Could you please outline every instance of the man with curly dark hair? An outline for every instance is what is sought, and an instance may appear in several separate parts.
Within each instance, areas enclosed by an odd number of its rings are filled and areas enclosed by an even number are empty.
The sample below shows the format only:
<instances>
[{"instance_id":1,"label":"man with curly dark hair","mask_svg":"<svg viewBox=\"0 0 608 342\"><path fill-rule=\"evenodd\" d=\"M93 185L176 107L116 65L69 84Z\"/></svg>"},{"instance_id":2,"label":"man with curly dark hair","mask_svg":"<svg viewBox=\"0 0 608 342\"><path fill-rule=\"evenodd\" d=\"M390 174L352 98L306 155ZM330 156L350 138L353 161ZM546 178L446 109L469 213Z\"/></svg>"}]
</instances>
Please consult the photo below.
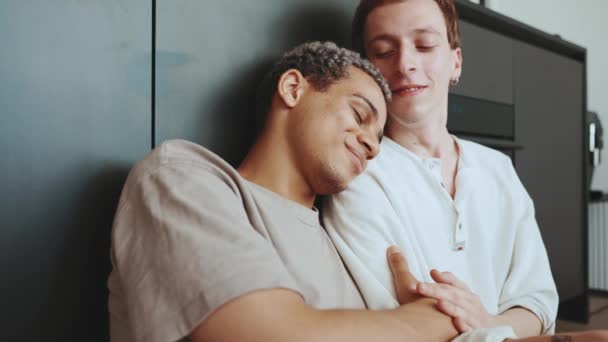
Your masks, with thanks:
<instances>
[{"instance_id":1,"label":"man with curly dark hair","mask_svg":"<svg viewBox=\"0 0 608 342\"><path fill-rule=\"evenodd\" d=\"M314 202L317 195L337 193L365 169L367 162L378 154L390 93L384 80L376 68L357 54L330 43L313 42L301 45L283 56L267 77L260 93L260 103L267 113L264 129L237 170L208 150L191 142L174 140L163 143L133 168L124 187L115 218L112 236L112 272L108 281L112 341L174 341L189 338L194 341L393 341L432 339L445 340L456 335L448 317L436 310L429 299L416 300L394 310L366 311L364 301L319 221ZM394 263L395 280L404 288L410 285L404 259L388 256ZM443 320L445 328L437 329L432 325Z\"/></svg>"}]
</instances>

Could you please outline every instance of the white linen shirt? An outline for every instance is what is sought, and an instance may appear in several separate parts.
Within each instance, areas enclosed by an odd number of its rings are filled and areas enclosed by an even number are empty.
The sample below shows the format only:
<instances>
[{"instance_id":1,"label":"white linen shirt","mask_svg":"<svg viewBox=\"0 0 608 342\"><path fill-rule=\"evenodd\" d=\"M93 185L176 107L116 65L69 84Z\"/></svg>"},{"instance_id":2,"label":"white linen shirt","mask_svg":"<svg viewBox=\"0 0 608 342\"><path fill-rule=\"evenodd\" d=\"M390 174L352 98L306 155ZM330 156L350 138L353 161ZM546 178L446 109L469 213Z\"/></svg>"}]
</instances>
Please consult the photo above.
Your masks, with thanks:
<instances>
[{"instance_id":1,"label":"white linen shirt","mask_svg":"<svg viewBox=\"0 0 608 342\"><path fill-rule=\"evenodd\" d=\"M386 257L387 247L394 244L401 246L413 275L420 281L433 282L429 272L433 269L452 272L479 296L488 313L495 315L517 306L523 307L534 313L541 321L544 334L553 333L558 303L558 297L544 245L536 222L533 203L519 179L509 158L503 154L475 143L455 138L460 152L455 183L456 191L454 200L442 185L440 158L422 159L385 136L381 144L381 154L371 162L365 173L355 179L344 192L325 199L323 213L324 225L360 289L368 307L372 309L390 309L398 306Z\"/></svg>"}]
</instances>

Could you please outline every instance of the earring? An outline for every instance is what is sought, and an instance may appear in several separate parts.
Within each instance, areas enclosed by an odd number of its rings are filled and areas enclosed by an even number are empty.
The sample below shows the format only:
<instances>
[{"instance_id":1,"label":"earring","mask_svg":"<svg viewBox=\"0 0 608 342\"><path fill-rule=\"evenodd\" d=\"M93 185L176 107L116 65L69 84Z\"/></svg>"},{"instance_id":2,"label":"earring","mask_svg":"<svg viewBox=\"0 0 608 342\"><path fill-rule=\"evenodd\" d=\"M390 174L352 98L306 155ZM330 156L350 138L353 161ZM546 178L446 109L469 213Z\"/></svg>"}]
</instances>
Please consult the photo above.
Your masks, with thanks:
<instances>
[{"instance_id":1,"label":"earring","mask_svg":"<svg viewBox=\"0 0 608 342\"><path fill-rule=\"evenodd\" d=\"M455 86L459 83L459 78L457 77L455 78L450 80L450 85Z\"/></svg>"}]
</instances>

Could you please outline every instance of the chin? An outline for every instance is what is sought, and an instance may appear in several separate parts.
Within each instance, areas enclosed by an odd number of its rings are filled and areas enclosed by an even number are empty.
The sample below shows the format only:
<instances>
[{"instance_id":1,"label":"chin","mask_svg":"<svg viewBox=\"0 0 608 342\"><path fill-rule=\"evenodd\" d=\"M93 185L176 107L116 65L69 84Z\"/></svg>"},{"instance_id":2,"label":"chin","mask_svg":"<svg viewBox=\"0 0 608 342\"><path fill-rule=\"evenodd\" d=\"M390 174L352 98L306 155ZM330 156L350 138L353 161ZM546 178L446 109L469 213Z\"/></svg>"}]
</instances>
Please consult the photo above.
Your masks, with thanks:
<instances>
[{"instance_id":1,"label":"chin","mask_svg":"<svg viewBox=\"0 0 608 342\"><path fill-rule=\"evenodd\" d=\"M313 187L316 194L321 195L329 195L341 192L346 189L349 184L357 175L353 170L352 161L347 157L335 156L330 159L334 161L333 163L322 163L320 168L316 169L317 172L314 173L311 178ZM339 163L340 159L343 163Z\"/></svg>"},{"instance_id":2,"label":"chin","mask_svg":"<svg viewBox=\"0 0 608 342\"><path fill-rule=\"evenodd\" d=\"M343 191L347 188L348 183L344 182L345 183L339 183L335 182L337 183L326 184L319 189L321 190L317 192L317 194L322 195L330 195L339 193Z\"/></svg>"},{"instance_id":3,"label":"chin","mask_svg":"<svg viewBox=\"0 0 608 342\"><path fill-rule=\"evenodd\" d=\"M394 122L394 124L402 124L411 125L415 124L423 119L425 115L423 111L416 108L408 109L404 109L396 110L392 112L400 114L393 114L389 116L389 120Z\"/></svg>"},{"instance_id":4,"label":"chin","mask_svg":"<svg viewBox=\"0 0 608 342\"><path fill-rule=\"evenodd\" d=\"M424 113L428 113L430 109L429 103L423 103L423 101L397 101L392 102L389 108L389 112L395 113L399 113L399 118L403 118L405 120L413 120L424 115Z\"/></svg>"},{"instance_id":5,"label":"chin","mask_svg":"<svg viewBox=\"0 0 608 342\"><path fill-rule=\"evenodd\" d=\"M327 195L336 194L345 190L350 182L354 177L332 177L330 178L325 178L325 181L321 184L319 184L317 194L322 195Z\"/></svg>"}]
</instances>

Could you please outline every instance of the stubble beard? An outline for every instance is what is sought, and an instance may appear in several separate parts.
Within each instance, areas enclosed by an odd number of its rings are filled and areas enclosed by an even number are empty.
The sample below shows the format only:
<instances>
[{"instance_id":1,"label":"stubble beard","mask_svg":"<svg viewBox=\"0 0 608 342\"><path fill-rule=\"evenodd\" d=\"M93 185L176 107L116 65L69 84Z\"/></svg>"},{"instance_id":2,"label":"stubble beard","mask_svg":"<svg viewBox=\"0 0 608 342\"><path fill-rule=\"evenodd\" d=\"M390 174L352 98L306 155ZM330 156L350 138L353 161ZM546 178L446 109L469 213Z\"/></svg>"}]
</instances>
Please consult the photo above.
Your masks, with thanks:
<instances>
[{"instance_id":1,"label":"stubble beard","mask_svg":"<svg viewBox=\"0 0 608 342\"><path fill-rule=\"evenodd\" d=\"M318 189L322 190L322 194L326 195L335 194L340 192L344 190L347 186L349 181L345 175L333 165L323 162L316 178L317 183Z\"/></svg>"}]
</instances>

